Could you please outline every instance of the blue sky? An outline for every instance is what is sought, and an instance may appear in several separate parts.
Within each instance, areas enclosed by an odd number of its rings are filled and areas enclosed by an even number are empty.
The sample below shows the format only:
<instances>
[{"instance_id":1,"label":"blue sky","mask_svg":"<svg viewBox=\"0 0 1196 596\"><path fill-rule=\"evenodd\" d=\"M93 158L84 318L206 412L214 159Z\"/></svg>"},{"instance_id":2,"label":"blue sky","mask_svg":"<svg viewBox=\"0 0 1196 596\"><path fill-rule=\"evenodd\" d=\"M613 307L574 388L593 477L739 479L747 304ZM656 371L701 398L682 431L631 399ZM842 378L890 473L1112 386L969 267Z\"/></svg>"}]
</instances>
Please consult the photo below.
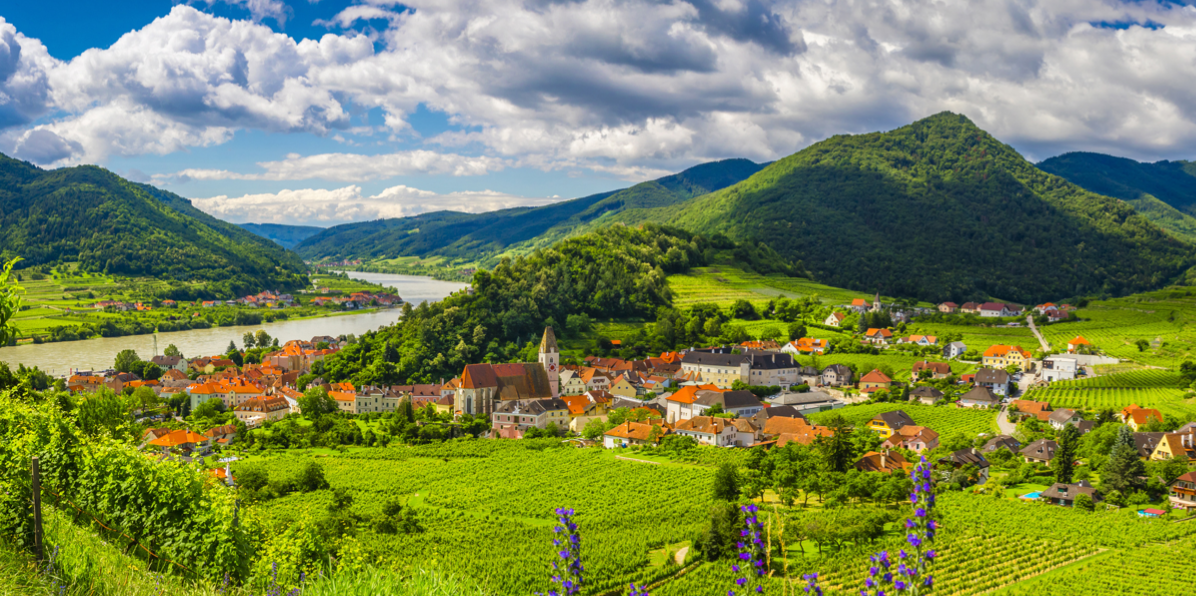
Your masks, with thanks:
<instances>
[{"instance_id":1,"label":"blue sky","mask_svg":"<svg viewBox=\"0 0 1196 596\"><path fill-rule=\"evenodd\" d=\"M1148 160L1196 158L1196 100L1187 81L1196 80L1196 8L1177 2L994 0L931 4L914 0L807 2L760 0L434 0L208 0L189 2L126 0L119 5L78 1L6 3L0 10L0 151L52 168L91 162L193 199L197 206L227 220L325 225L445 209L477 211L550 202L626 186L711 160L737 156L768 162L835 134L889 129L943 110L963 113L1034 160L1073 150L1098 151Z\"/></svg>"}]
</instances>

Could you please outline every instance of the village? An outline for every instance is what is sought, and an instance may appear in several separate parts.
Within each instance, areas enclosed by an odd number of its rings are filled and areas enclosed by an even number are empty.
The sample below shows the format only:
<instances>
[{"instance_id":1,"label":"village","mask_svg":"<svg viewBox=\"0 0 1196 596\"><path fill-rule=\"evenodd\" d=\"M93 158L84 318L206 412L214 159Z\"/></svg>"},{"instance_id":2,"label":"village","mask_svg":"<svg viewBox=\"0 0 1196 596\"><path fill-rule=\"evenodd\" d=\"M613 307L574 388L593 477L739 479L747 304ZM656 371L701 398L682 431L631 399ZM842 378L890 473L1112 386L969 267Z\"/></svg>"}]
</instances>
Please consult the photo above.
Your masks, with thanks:
<instances>
[{"instance_id":1,"label":"village","mask_svg":"<svg viewBox=\"0 0 1196 596\"><path fill-rule=\"evenodd\" d=\"M634 450L680 439L694 445L735 449L782 448L791 443L810 446L836 430L811 418L858 404L894 403L857 427L876 436L875 448L862 453L853 466L860 471L888 473L908 471L920 456L939 449L945 429L917 424L905 410L927 407L997 411L998 432L977 434L972 445L943 455L942 463L967 470L975 485L985 485L994 454L1049 468L1060 447L1056 439L1035 437L1018 423L1059 432L1071 425L1080 437L1094 429L1101 413L1053 407L1048 402L1018 399L1025 390L1090 375L1093 366L1117 360L1103 356L1083 337L1074 338L1062 353L1036 357L1020 345L993 345L984 350L970 373L954 374L950 365L970 353L967 345L924 335L895 336L891 328L861 328L858 342L882 351L906 343L940 355L915 362L907 378L841 364L818 367L798 364L798 357L825 355L831 348L826 340L803 337L786 342L753 339L734 346L693 347L639 360L592 356L564 365L553 328L544 329L536 362L468 364L457 377L433 383L386 386L363 386L323 380L323 360L343 348L351 338L323 336L284 342L247 336L246 350L208 357L157 355L139 365L146 379L133 372L83 371L66 378L66 388L75 393L91 393L103 388L162 406L140 412L151 427L156 415L164 424L146 431L142 447L165 457L193 458L214 455L245 438L239 436L303 414L304 396L317 391L341 417L364 420L388 419L408 409L422 413L423 430L449 429L420 437L460 436L464 420L478 437L500 440L550 436L600 448ZM1196 422L1177 425L1155 409L1132 405L1111 414L1131 431L1141 461L1196 461ZM1084 478L1029 493L1028 497L1070 507L1079 493L1098 503L1102 497ZM937 306L937 312L1007 317L1022 315L1021 307L995 303L947 303ZM1190 472L1171 482L1168 506L1196 510L1196 477ZM873 303L860 298L833 311L824 324L837 327L849 313L880 312L879 296ZM204 409L228 422L205 428L189 425L190 413ZM1073 308L1046 303L1032 309L1039 315L1063 320ZM907 320L927 312L890 307L892 318ZM259 297L260 301L285 303L286 296ZM231 482L228 466L212 472Z\"/></svg>"}]
</instances>

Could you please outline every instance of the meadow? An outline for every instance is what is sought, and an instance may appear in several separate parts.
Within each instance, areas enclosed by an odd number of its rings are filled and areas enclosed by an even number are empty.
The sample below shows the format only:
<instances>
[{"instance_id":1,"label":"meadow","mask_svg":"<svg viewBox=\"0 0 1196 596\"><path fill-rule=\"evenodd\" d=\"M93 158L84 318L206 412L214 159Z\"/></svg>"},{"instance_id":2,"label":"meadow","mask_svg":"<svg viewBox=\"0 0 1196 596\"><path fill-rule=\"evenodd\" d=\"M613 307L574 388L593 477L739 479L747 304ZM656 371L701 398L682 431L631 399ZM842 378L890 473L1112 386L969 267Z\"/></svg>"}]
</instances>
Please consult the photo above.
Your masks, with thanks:
<instances>
[{"instance_id":1,"label":"meadow","mask_svg":"<svg viewBox=\"0 0 1196 596\"><path fill-rule=\"evenodd\" d=\"M930 428L944 437L960 433L972 437L982 433L993 433L999 430L996 424L996 411L965 408L958 408L954 406L928 406L915 403L876 403L850 405L839 409L817 413L810 416L812 421L824 424L833 416L841 416L849 423L855 426L863 425L880 413L901 410L908 414L916 424Z\"/></svg>"},{"instance_id":2,"label":"meadow","mask_svg":"<svg viewBox=\"0 0 1196 596\"><path fill-rule=\"evenodd\" d=\"M765 276L731 267L718 266L695 268L687 273L668 276L668 284L675 294L675 305L682 307L700 303L711 303L726 307L740 299L748 300L758 305L779 297L794 298L816 296L825 304L849 304L854 298L864 298L871 302L873 297L867 294L820 284L807 279L774 275Z\"/></svg>"}]
</instances>

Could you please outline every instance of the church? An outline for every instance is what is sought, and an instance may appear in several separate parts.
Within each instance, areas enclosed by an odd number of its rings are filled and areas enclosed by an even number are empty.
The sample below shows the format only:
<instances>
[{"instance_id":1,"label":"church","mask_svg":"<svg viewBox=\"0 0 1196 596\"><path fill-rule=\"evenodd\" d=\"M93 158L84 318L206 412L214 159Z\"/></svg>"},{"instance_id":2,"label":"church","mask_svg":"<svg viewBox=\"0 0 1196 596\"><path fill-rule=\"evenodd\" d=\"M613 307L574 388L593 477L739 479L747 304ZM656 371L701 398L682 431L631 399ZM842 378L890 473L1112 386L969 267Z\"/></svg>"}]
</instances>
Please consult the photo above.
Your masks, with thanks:
<instances>
[{"instance_id":1,"label":"church","mask_svg":"<svg viewBox=\"0 0 1196 596\"><path fill-rule=\"evenodd\" d=\"M461 382L455 398L455 407L459 412L474 415L492 414L500 401L559 397L560 354L552 327L546 327L540 346L538 363L472 364L465 366L461 376Z\"/></svg>"}]
</instances>

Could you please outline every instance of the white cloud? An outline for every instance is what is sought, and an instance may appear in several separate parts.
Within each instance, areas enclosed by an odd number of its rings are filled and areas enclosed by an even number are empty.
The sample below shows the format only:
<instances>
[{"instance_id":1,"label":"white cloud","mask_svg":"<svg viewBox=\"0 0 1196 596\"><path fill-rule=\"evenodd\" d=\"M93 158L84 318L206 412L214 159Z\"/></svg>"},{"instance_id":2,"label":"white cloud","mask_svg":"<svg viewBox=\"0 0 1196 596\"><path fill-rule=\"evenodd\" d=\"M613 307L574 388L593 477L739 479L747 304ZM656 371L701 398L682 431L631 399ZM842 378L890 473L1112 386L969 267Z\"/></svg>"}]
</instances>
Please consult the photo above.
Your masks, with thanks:
<instances>
[{"instance_id":1,"label":"white cloud","mask_svg":"<svg viewBox=\"0 0 1196 596\"><path fill-rule=\"evenodd\" d=\"M265 172L247 173L208 169L188 169L171 174L156 176L162 182L197 180L262 180L283 181L317 179L344 182L376 180L416 174L439 174L457 176L475 176L501 170L509 164L506 160L483 156L476 157L422 150L373 155L334 153L305 156L290 154L283 160L257 163Z\"/></svg>"},{"instance_id":2,"label":"white cloud","mask_svg":"<svg viewBox=\"0 0 1196 596\"><path fill-rule=\"evenodd\" d=\"M346 222L410 216L431 211L448 210L475 213L514 207L542 205L559 201L559 197L536 198L522 197L488 190L458 192L442 194L401 185L388 188L375 195L366 196L356 184L332 190L316 189L283 190L277 193L254 194L233 198L223 196L191 200L196 207L218 218L238 222L331 225Z\"/></svg>"},{"instance_id":3,"label":"white cloud","mask_svg":"<svg viewBox=\"0 0 1196 596\"><path fill-rule=\"evenodd\" d=\"M27 127L38 115L55 114L35 125L63 140L42 154L61 163L173 151L225 142L242 129L346 137L355 124L349 114L379 108L389 131L410 140L410 116L421 103L448 116L454 130L416 142L432 156L421 162L412 150L387 158L330 154L268 162L260 173L196 172L194 176L280 180L315 178L351 182L416 171L470 175L516 164L551 169L584 169L627 176L673 170L696 161L734 156L773 160L833 134L890 128L945 109L962 112L993 133L1040 158L1063 149L1087 148L1144 157L1196 154L1196 99L1188 82L1196 79L1196 8L1173 3L1070 0L985 0L929 3L922 0L677 0L665 3L648 0L412 0L357 3L329 20L330 25L364 28L298 42L257 22L220 19L183 5L104 49L93 49L66 63L50 59L42 46L0 21L0 127ZM225 0L248 8L255 20L285 18L275 0ZM1162 28L1092 26L1101 22L1162 24ZM473 158L445 157L444 149L467 147ZM381 32L365 28L381 17L391 24ZM22 133L3 135L10 149Z\"/></svg>"}]
</instances>

